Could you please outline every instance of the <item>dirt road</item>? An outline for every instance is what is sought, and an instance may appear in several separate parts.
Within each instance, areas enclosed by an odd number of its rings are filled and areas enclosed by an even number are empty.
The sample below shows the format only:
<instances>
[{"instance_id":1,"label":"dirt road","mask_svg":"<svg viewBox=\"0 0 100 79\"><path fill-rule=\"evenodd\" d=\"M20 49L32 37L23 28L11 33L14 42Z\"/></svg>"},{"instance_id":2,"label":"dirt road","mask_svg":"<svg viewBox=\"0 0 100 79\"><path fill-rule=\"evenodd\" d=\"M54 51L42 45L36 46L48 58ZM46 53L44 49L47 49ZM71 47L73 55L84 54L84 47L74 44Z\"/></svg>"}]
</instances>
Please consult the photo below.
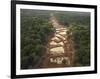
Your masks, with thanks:
<instances>
[{"instance_id":1,"label":"dirt road","mask_svg":"<svg viewBox=\"0 0 100 79\"><path fill-rule=\"evenodd\" d=\"M50 68L65 67L69 67L73 66L74 62L74 50L73 46L72 41L69 37L68 39L67 28L63 26L65 25L60 25L56 18L55 18L53 14L51 14L51 18L50 19L52 24L55 29L55 33L54 33L53 37L49 38L48 41L47 47L46 50L47 48L45 55L44 54L42 62L40 66L42 68Z\"/></svg>"}]
</instances>

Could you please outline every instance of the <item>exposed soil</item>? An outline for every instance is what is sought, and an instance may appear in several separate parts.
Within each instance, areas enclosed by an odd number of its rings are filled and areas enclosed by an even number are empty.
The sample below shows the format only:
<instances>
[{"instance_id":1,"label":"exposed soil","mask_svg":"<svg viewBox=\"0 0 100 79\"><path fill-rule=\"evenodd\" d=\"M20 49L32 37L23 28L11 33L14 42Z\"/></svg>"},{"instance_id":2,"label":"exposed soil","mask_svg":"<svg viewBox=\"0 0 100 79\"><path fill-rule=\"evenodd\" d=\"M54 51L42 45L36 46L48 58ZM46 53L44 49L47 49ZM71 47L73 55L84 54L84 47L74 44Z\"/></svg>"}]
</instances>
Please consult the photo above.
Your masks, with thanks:
<instances>
[{"instance_id":1,"label":"exposed soil","mask_svg":"<svg viewBox=\"0 0 100 79\"><path fill-rule=\"evenodd\" d=\"M40 65L41 68L50 68L65 67L72 67L74 63L74 51L73 42L68 36L67 31L67 27L64 27L64 25L59 24L57 20L52 13L51 16L50 20L52 24L55 29L55 33L54 33L53 37L49 37L46 49L46 52L42 58L42 61Z\"/></svg>"}]
</instances>

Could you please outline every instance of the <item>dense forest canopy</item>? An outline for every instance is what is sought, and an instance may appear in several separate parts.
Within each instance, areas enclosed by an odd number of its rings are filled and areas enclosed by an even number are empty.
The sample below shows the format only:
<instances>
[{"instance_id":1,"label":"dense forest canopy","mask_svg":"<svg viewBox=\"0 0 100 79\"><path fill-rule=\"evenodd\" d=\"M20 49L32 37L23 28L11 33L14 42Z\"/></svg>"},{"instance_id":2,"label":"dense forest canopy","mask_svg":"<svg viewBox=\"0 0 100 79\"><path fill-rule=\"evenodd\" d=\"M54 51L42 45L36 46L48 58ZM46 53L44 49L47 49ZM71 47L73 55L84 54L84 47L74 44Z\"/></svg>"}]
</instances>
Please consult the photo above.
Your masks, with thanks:
<instances>
[{"instance_id":1,"label":"dense forest canopy","mask_svg":"<svg viewBox=\"0 0 100 79\"><path fill-rule=\"evenodd\" d=\"M55 29L53 29L51 24L49 22L48 15L47 18L44 14L44 16L38 15L41 13L37 14L32 13L34 14L33 15L29 15L28 13L28 15L24 15L23 11L22 9L21 18L21 67L22 69L33 68L34 64L37 63L37 62L40 58L43 53L44 53L45 49L45 45L47 41L48 37L49 34L53 33L53 30Z\"/></svg>"}]
</instances>

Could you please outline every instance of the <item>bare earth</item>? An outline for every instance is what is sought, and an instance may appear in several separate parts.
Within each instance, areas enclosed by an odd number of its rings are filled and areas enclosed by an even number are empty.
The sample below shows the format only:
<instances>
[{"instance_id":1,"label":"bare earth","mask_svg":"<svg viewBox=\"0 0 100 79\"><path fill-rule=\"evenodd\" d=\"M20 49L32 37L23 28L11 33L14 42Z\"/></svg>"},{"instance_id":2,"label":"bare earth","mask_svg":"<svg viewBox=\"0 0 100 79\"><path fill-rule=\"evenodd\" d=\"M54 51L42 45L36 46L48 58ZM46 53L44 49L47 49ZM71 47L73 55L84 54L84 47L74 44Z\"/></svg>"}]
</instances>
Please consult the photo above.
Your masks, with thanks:
<instances>
[{"instance_id":1,"label":"bare earth","mask_svg":"<svg viewBox=\"0 0 100 79\"><path fill-rule=\"evenodd\" d=\"M43 68L50 68L65 67L72 67L74 63L74 50L72 41L69 37L67 33L67 28L63 26L65 25L60 25L56 18L55 18L53 14L51 14L51 16L50 20L52 24L55 29L55 33L54 34L52 38L51 36L48 40L48 43L46 48L47 50L44 56L43 57L42 63L41 63L40 67Z\"/></svg>"}]
</instances>

